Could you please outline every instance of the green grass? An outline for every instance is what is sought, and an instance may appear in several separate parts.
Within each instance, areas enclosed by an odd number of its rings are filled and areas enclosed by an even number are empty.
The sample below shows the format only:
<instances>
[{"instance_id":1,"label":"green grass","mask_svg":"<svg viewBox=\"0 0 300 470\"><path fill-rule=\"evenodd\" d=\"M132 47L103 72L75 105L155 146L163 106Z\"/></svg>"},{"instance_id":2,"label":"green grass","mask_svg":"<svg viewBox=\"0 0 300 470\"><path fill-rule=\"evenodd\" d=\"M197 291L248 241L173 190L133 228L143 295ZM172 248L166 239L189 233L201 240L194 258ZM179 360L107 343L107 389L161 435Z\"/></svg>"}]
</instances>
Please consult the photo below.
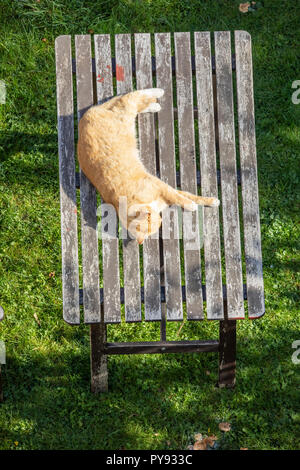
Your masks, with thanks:
<instances>
[{"instance_id":1,"label":"green grass","mask_svg":"<svg viewBox=\"0 0 300 470\"><path fill-rule=\"evenodd\" d=\"M0 325L0 337L7 347L7 364L4 368L4 403L0 405L0 449L185 449L196 432L218 434L221 449L296 449L299 445L296 436L300 418L297 392L299 365L292 363L292 342L299 339L299 168L300 142L299 125L300 107L291 102L293 80L299 79L299 40L298 6L292 1L267 0L256 13L241 14L238 9L239 1L162 0L64 1L22 1L2 0L0 7L0 78L7 84L7 103L0 106L0 234L0 302L6 313L5 321ZM88 326L70 327L62 319L59 199L55 84L54 39L61 34L87 33L91 28L96 33L106 33L245 29L252 34L260 202L266 302L266 314L261 320L238 322L237 385L234 391L217 389L217 355L113 356L109 358L110 393L94 397L89 390L89 347ZM109 327L109 339L117 341L149 340L158 338L158 325L141 324ZM201 324L185 324L178 336L179 323L172 323L168 328L169 339L217 338L217 324L205 322ZM233 429L222 437L217 427L220 421L229 421ZM41 325L34 320L36 313Z\"/></svg>"}]
</instances>

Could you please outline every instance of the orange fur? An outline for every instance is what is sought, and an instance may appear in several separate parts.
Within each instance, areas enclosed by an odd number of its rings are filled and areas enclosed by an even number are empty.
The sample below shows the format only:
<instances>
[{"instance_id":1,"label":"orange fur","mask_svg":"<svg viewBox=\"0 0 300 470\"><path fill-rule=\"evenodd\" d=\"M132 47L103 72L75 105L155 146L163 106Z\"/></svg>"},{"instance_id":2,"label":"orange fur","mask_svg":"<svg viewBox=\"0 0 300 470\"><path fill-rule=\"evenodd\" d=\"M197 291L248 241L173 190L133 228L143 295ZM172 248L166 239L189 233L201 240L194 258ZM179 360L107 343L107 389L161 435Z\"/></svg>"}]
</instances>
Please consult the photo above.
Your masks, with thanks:
<instances>
[{"instance_id":1,"label":"orange fur","mask_svg":"<svg viewBox=\"0 0 300 470\"><path fill-rule=\"evenodd\" d=\"M157 89L137 91L114 97L101 105L91 107L83 116L79 124L78 159L82 170L99 192L105 202L114 205L122 223L141 244L147 236L157 232L161 224L160 212L167 206L176 204L188 210L196 210L195 204L215 206L220 202L215 198L207 198L176 190L163 182L158 178L148 173L140 159L135 130L135 120L138 112L158 111L157 97L162 95L164 91ZM127 206L128 210L125 216L119 211L119 201L122 196L127 198Z\"/></svg>"}]
</instances>

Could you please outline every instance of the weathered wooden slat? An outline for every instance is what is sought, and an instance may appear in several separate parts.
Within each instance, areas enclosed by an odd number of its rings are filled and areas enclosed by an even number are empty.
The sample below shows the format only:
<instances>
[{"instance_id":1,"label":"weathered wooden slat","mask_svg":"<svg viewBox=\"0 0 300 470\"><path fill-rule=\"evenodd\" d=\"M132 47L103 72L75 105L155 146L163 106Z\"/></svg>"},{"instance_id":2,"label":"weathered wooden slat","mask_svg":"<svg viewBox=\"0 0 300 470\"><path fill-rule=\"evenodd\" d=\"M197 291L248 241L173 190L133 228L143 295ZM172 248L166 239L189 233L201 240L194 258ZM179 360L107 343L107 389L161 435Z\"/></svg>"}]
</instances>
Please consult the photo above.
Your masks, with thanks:
<instances>
[{"instance_id":1,"label":"weathered wooden slat","mask_svg":"<svg viewBox=\"0 0 300 470\"><path fill-rule=\"evenodd\" d=\"M231 43L229 31L215 32L216 73L217 93L218 127L219 135L219 148L221 175L224 244L226 273L227 295L227 310L229 319L244 318L243 288L241 255L240 232L237 185L236 170L235 136L234 123L233 96L231 61Z\"/></svg>"},{"instance_id":2,"label":"weathered wooden slat","mask_svg":"<svg viewBox=\"0 0 300 470\"><path fill-rule=\"evenodd\" d=\"M156 73L157 87L162 88L165 92L163 97L160 100L161 110L158 114L160 178L171 186L176 187L176 178L174 136L173 106L172 83L171 54L170 33L155 33L155 40L156 66ZM173 212L173 223L169 223L171 211L165 210L163 216L162 229L164 261L164 268L167 303L167 320L179 320L183 318L181 287L181 278L179 248L179 241L176 237L178 232L178 222L177 211Z\"/></svg>"},{"instance_id":3,"label":"weathered wooden slat","mask_svg":"<svg viewBox=\"0 0 300 470\"><path fill-rule=\"evenodd\" d=\"M0 321L2 321L4 317L4 311L2 307L0 305Z\"/></svg>"},{"instance_id":4,"label":"weathered wooden slat","mask_svg":"<svg viewBox=\"0 0 300 470\"><path fill-rule=\"evenodd\" d=\"M210 32L195 32L195 50L196 72L197 96L199 115L198 125L200 154L201 180L202 196L209 196L218 197L216 162L214 111L212 78L211 63L211 57ZM224 319L223 306L221 265L220 240L219 217L218 208L204 208L204 244L205 264L207 319Z\"/></svg>"},{"instance_id":5,"label":"weathered wooden slat","mask_svg":"<svg viewBox=\"0 0 300 470\"><path fill-rule=\"evenodd\" d=\"M143 267L145 307L145 320L153 321L161 319L160 279L160 263L159 242L158 238L150 238L145 240L143 247ZM155 138L154 116L153 113L138 114L140 156L143 163L149 172L154 175L156 174L156 161ZM150 34L135 34L136 79L136 83L137 89L153 88L152 80L151 49Z\"/></svg>"},{"instance_id":6,"label":"weathered wooden slat","mask_svg":"<svg viewBox=\"0 0 300 470\"><path fill-rule=\"evenodd\" d=\"M180 168L181 190L188 191L197 194L196 162L195 149L193 102L192 74L191 61L190 33L174 33L176 73L176 82L178 117L179 153L180 161ZM188 319L204 319L201 283L201 273L200 240L199 233L198 212L189 212L183 211L183 238L185 279L186 291L186 307Z\"/></svg>"},{"instance_id":7,"label":"weathered wooden slat","mask_svg":"<svg viewBox=\"0 0 300 470\"><path fill-rule=\"evenodd\" d=\"M129 237L123 240L123 267L124 277L125 299L125 318L127 322L132 322L141 321L140 277L139 256L139 249L137 241ZM130 34L119 34L115 36L115 50L117 74L117 93L120 94L132 91L131 43L131 38Z\"/></svg>"},{"instance_id":8,"label":"weathered wooden slat","mask_svg":"<svg viewBox=\"0 0 300 470\"><path fill-rule=\"evenodd\" d=\"M117 323L121 321L120 290L119 257L119 253L118 238L110 235L104 231L106 215L102 204L102 221L101 225L102 247L102 259L104 302L104 319L105 323ZM113 95L113 88L111 64L111 54L110 35L94 35L95 47L96 74L97 92L97 102L100 104ZM116 217L115 235L117 234L118 222ZM114 209L110 208L114 213Z\"/></svg>"},{"instance_id":9,"label":"weathered wooden slat","mask_svg":"<svg viewBox=\"0 0 300 470\"><path fill-rule=\"evenodd\" d=\"M257 174L256 147L253 88L251 38L248 32L242 31L235 31L235 48L237 56L237 67L236 71L237 85L238 111L239 133L239 145L241 172L243 209L244 243L245 248L248 306L248 312L249 318L257 318L263 315L265 311L262 262L260 226Z\"/></svg>"},{"instance_id":10,"label":"weathered wooden slat","mask_svg":"<svg viewBox=\"0 0 300 470\"><path fill-rule=\"evenodd\" d=\"M84 323L95 323L100 321L99 272L98 239L96 230L97 220L96 191L94 187L81 170L80 173L80 179L81 227L82 253L83 287ZM89 35L75 35L75 49L77 69L76 79L77 89L77 107L78 123L81 118L87 109L93 105L93 86L91 56L91 40Z\"/></svg>"},{"instance_id":11,"label":"weathered wooden slat","mask_svg":"<svg viewBox=\"0 0 300 470\"><path fill-rule=\"evenodd\" d=\"M62 272L63 294L63 316L65 321L71 324L80 324L79 293L78 252L77 217L75 177L74 142L73 90L72 81L71 54L71 36L59 36L55 41L56 65L57 105L58 127L59 164L60 184L61 229L62 253Z\"/></svg>"},{"instance_id":12,"label":"weathered wooden slat","mask_svg":"<svg viewBox=\"0 0 300 470\"><path fill-rule=\"evenodd\" d=\"M156 73L156 66L155 57L153 56L151 57L152 67L152 72L154 76ZM136 74L136 65L135 58L133 55L132 60L132 73L134 77ZM115 58L112 58L112 66L113 76L116 76L116 63ZM172 56L172 74L175 75L175 58L176 57ZM74 58L72 61L72 70L75 75L76 72L76 62ZM195 72L195 59L193 55L192 57L192 69L193 75ZM212 72L215 73L215 58L216 57L212 56ZM235 57L233 54L232 59L232 70L236 69L235 61ZM92 59L93 72L95 72L95 59Z\"/></svg>"},{"instance_id":13,"label":"weathered wooden slat","mask_svg":"<svg viewBox=\"0 0 300 470\"><path fill-rule=\"evenodd\" d=\"M166 300L165 286L161 285L161 293L160 291L161 302L165 304ZM185 285L181 285L182 292L182 296L183 302L186 302L186 290ZM203 300L205 303L206 299L206 286L202 283L201 290L202 288L202 294ZM120 289L120 298L121 304L124 304L124 289L122 286ZM226 285L222 285L223 291L223 300L226 301L227 299L227 294ZM83 293L81 288L79 291L79 301L80 305L83 305ZM247 287L245 283L243 286L244 300L247 300ZM144 303L144 288L142 285L141 290L141 302ZM103 288L100 288L100 303L103 304Z\"/></svg>"},{"instance_id":14,"label":"weathered wooden slat","mask_svg":"<svg viewBox=\"0 0 300 470\"><path fill-rule=\"evenodd\" d=\"M139 342L110 343L106 343L103 349L103 353L108 355L119 354L158 354L188 352L190 353L195 352L217 352L219 349L219 342L215 340L209 340L205 341L197 340L192 341L161 341Z\"/></svg>"}]
</instances>

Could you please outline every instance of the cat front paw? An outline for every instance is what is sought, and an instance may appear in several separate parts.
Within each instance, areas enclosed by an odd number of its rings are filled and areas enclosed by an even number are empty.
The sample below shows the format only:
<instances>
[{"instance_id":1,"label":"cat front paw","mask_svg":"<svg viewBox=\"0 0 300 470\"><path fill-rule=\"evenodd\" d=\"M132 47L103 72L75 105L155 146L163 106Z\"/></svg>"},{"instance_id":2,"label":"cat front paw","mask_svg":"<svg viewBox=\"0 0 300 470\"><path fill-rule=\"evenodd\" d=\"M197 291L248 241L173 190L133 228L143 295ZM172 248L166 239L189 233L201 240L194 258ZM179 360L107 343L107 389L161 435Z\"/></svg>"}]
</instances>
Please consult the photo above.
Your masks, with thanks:
<instances>
[{"instance_id":1,"label":"cat front paw","mask_svg":"<svg viewBox=\"0 0 300 470\"><path fill-rule=\"evenodd\" d=\"M213 207L218 207L220 204L220 200L216 198L212 197L214 198L211 198L211 202L210 206Z\"/></svg>"},{"instance_id":2,"label":"cat front paw","mask_svg":"<svg viewBox=\"0 0 300 470\"><path fill-rule=\"evenodd\" d=\"M159 103L151 103L147 108L142 111L142 113L155 112L159 112L161 109L161 107Z\"/></svg>"}]
</instances>

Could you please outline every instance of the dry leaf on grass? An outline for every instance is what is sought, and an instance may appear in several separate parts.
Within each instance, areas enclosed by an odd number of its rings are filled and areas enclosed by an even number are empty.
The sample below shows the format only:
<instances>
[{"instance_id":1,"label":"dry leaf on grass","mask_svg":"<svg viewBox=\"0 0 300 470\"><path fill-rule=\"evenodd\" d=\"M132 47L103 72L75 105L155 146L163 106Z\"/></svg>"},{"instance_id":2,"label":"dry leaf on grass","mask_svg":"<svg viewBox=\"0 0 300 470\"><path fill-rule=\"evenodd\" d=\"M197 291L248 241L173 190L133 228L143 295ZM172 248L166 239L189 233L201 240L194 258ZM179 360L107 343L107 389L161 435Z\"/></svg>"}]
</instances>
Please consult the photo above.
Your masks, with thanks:
<instances>
[{"instance_id":1,"label":"dry leaf on grass","mask_svg":"<svg viewBox=\"0 0 300 470\"><path fill-rule=\"evenodd\" d=\"M224 432L227 432L231 430L231 426L230 423L226 422L222 422L220 423L219 424L219 429Z\"/></svg>"},{"instance_id":2,"label":"dry leaf on grass","mask_svg":"<svg viewBox=\"0 0 300 470\"><path fill-rule=\"evenodd\" d=\"M248 11L249 6L250 8L250 2L245 2L247 3L241 3L239 6L239 11L243 13L247 13Z\"/></svg>"},{"instance_id":3,"label":"dry leaf on grass","mask_svg":"<svg viewBox=\"0 0 300 470\"><path fill-rule=\"evenodd\" d=\"M248 450L248 448L240 448L240 450Z\"/></svg>"},{"instance_id":4,"label":"dry leaf on grass","mask_svg":"<svg viewBox=\"0 0 300 470\"><path fill-rule=\"evenodd\" d=\"M55 277L55 272L50 272L49 274L49 278L51 278Z\"/></svg>"},{"instance_id":5,"label":"dry leaf on grass","mask_svg":"<svg viewBox=\"0 0 300 470\"><path fill-rule=\"evenodd\" d=\"M179 336L181 331L183 327L185 322L183 321L178 331L177 332L177 336Z\"/></svg>"},{"instance_id":6,"label":"dry leaf on grass","mask_svg":"<svg viewBox=\"0 0 300 470\"><path fill-rule=\"evenodd\" d=\"M250 2L243 3L239 5L239 11L243 13L251 12L255 11L261 6L260 2L258 2L257 6L255 1L252 1L250 5Z\"/></svg>"},{"instance_id":7,"label":"dry leaf on grass","mask_svg":"<svg viewBox=\"0 0 300 470\"><path fill-rule=\"evenodd\" d=\"M202 438L202 435L200 434L196 434L194 438L199 437L201 436L201 438L197 440L196 441L194 444L193 450L207 450L207 447L213 447L215 442L216 440L217 442L217 437L214 435L209 436L205 438Z\"/></svg>"},{"instance_id":8,"label":"dry leaf on grass","mask_svg":"<svg viewBox=\"0 0 300 470\"><path fill-rule=\"evenodd\" d=\"M214 442L217 441L217 437L214 435L210 435L212 436L208 436L206 439L207 444L211 447L215 446L214 445Z\"/></svg>"},{"instance_id":9,"label":"dry leaf on grass","mask_svg":"<svg viewBox=\"0 0 300 470\"><path fill-rule=\"evenodd\" d=\"M200 441L197 441L194 443L193 450L206 450L207 448L207 444L205 439L204 439Z\"/></svg>"},{"instance_id":10,"label":"dry leaf on grass","mask_svg":"<svg viewBox=\"0 0 300 470\"><path fill-rule=\"evenodd\" d=\"M35 312L34 315L33 315L36 322L37 322L38 326L41 326L41 324L37 314Z\"/></svg>"}]
</instances>

